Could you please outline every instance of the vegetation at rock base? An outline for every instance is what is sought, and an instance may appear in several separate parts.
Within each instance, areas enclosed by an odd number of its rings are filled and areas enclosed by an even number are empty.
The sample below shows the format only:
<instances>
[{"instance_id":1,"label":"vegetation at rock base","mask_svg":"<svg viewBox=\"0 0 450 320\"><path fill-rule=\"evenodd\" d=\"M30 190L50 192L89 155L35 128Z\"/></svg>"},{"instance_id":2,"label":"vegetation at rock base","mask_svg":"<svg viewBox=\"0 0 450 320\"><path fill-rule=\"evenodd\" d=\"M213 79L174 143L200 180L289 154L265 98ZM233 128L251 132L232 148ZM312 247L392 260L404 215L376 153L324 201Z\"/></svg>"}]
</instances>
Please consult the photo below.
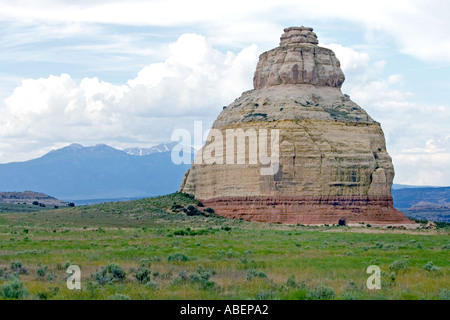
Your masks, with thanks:
<instances>
[{"instance_id":1,"label":"vegetation at rock base","mask_svg":"<svg viewBox=\"0 0 450 320\"><path fill-rule=\"evenodd\" d=\"M374 225L370 227L281 225L225 219L217 215L189 215L181 209L205 211L193 197L186 194L176 193L171 195L127 202L121 202L30 212L0 214L0 299L114 299L335 299L342 300L385 299L449 299L449 227L444 225L434 230L420 230L382 229ZM367 290L367 266L377 264L382 270L382 290ZM81 268L81 290L70 290L66 288L67 267L73 264Z\"/></svg>"}]
</instances>

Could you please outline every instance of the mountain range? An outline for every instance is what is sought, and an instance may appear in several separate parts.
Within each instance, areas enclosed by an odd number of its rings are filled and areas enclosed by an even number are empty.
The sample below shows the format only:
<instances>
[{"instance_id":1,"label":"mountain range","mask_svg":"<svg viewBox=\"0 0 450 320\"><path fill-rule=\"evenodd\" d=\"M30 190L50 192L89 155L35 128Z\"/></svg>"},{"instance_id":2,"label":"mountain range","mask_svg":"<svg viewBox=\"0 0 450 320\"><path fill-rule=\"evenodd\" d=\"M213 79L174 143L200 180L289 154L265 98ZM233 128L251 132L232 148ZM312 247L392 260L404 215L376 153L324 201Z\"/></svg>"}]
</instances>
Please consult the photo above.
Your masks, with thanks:
<instances>
[{"instance_id":1,"label":"mountain range","mask_svg":"<svg viewBox=\"0 0 450 320\"><path fill-rule=\"evenodd\" d=\"M79 144L72 144L66 147L52 151L39 158L23 162L0 164L0 191L9 191L18 192L28 190L44 193L66 201L94 199L117 199L147 197L171 193L177 191L185 172L191 166L187 164L176 165L171 162L171 151L176 144L176 143L163 144L147 149L134 148L123 150L119 150L103 144L89 147L85 147ZM191 158L193 155L193 149L191 149Z\"/></svg>"}]
</instances>

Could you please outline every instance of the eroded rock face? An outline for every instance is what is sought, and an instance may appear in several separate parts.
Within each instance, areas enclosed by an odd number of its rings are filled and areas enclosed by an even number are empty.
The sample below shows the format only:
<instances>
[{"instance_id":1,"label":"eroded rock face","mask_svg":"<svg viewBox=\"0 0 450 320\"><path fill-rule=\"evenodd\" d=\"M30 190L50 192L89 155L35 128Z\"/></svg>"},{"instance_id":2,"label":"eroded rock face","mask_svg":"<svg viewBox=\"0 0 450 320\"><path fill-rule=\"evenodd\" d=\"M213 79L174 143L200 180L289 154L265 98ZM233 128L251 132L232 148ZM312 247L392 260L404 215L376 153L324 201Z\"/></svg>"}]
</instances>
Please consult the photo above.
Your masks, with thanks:
<instances>
[{"instance_id":1,"label":"eroded rock face","mask_svg":"<svg viewBox=\"0 0 450 320\"><path fill-rule=\"evenodd\" d=\"M212 126L223 136L223 161L207 164L203 161L216 138L211 135L191 168L185 175L180 191L192 194L220 214L227 217L266 222L312 224L337 224L340 219L345 219L347 223L396 224L412 223L403 214L393 208L391 192L394 170L391 159L386 150L384 135L380 125L340 90L344 77L339 62L331 50L319 47L317 37L311 28L292 27L284 30L279 47L261 54L254 77L254 89L246 92L223 110ZM265 164L250 162L251 150L260 150L262 141L250 137L244 138L245 148L230 147L225 138L228 131L239 129L245 133L278 130L279 154L277 161L278 170L273 175L261 174ZM246 160L239 164L225 163L227 147L237 159Z\"/></svg>"},{"instance_id":2,"label":"eroded rock face","mask_svg":"<svg viewBox=\"0 0 450 320\"><path fill-rule=\"evenodd\" d=\"M312 32L312 28L298 27L292 27L284 30L285 32L281 37L280 46L270 51L263 53L260 57L253 80L255 89L261 89L276 85L287 84L309 84L317 86L327 86L340 88L345 79L344 75L340 67L340 63L332 50L317 46L318 42L316 35Z\"/></svg>"}]
</instances>

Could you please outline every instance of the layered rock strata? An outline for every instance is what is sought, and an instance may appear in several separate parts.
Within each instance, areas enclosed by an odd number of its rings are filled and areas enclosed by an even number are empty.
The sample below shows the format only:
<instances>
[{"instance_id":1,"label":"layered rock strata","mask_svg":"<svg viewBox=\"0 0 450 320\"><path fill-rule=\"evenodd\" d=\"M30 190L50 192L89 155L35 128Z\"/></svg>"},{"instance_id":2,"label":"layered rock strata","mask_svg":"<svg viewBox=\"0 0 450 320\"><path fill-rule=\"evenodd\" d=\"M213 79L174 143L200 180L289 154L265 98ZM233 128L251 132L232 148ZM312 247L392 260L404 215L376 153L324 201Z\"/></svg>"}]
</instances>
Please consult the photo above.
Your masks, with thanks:
<instances>
[{"instance_id":1,"label":"layered rock strata","mask_svg":"<svg viewBox=\"0 0 450 320\"><path fill-rule=\"evenodd\" d=\"M345 79L338 60L332 51L318 46L318 40L312 28L292 27L284 30L279 47L261 54L254 77L254 89L246 92L223 110L214 123L210 137L183 180L180 191L193 194L207 206L226 217L265 222L299 224L337 224L339 220L345 219L346 223L403 224L412 223L403 214L393 208L391 190L394 173L392 162L386 150L385 139L380 125L346 95L342 94L340 88ZM277 150L273 174L262 174L262 168L267 168L267 162L252 162L252 152L261 155L261 130L267 131L267 156ZM246 148L240 148L226 141L227 133L239 130L247 135L242 141ZM223 142L223 151L208 152L218 138ZM226 158L226 154L231 154L234 158ZM276 131L275 137L269 134ZM229 159L235 160L231 165Z\"/></svg>"}]
</instances>

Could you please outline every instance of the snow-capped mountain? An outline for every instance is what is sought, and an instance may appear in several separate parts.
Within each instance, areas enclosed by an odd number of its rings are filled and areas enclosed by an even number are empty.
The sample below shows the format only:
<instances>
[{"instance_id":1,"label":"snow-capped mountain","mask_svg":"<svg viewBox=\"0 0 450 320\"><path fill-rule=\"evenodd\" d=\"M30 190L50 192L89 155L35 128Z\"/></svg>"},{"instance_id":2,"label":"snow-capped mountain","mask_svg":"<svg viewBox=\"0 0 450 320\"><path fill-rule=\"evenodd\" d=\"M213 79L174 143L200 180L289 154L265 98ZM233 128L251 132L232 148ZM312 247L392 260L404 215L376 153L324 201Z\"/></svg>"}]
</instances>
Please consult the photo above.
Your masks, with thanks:
<instances>
[{"instance_id":1,"label":"snow-capped mountain","mask_svg":"<svg viewBox=\"0 0 450 320\"><path fill-rule=\"evenodd\" d=\"M154 153L158 153L167 152L172 150L174 146L178 144L178 142L173 142L169 143L163 143L149 148L145 148L135 147L124 149L123 151L130 155L137 156L144 156L149 155Z\"/></svg>"},{"instance_id":2,"label":"snow-capped mountain","mask_svg":"<svg viewBox=\"0 0 450 320\"><path fill-rule=\"evenodd\" d=\"M171 193L177 191L185 172L191 166L187 164L176 165L172 162L170 149L177 144L169 143L148 149L161 150L140 156L136 156L103 144L86 147L79 144L72 144L66 147L52 151L39 158L23 162L0 164L0 191L14 191L18 192L28 190L45 193L63 200L71 200L127 198L153 196Z\"/></svg>"}]
</instances>

